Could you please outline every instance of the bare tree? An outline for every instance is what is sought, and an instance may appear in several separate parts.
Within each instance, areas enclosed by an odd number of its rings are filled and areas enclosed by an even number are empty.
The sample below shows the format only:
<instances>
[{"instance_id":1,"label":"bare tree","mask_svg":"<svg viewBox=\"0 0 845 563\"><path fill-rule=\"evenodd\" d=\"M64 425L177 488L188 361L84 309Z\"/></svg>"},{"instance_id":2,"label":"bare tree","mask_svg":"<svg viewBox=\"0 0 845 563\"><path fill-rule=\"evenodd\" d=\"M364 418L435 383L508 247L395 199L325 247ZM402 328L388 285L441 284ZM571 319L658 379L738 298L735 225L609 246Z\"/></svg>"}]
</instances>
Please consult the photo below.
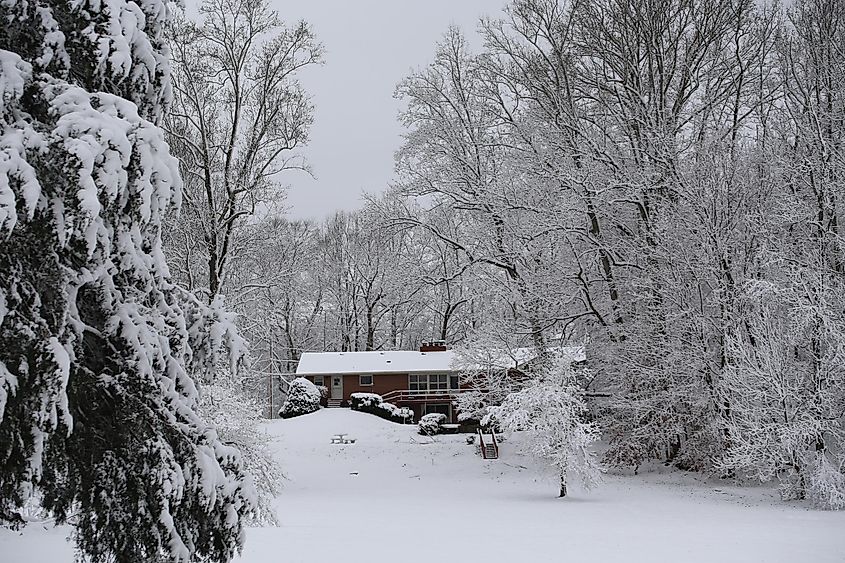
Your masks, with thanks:
<instances>
[{"instance_id":1,"label":"bare tree","mask_svg":"<svg viewBox=\"0 0 845 563\"><path fill-rule=\"evenodd\" d=\"M206 0L200 10L201 22L197 24L182 18L170 30L170 44L174 62L173 81L174 101L166 123L169 142L179 161L184 183L182 215L173 225L167 240L181 279L191 289L204 288L211 297L221 291L230 259L244 244L242 227L252 216L270 211L278 212L283 193L279 175L286 170L307 168L299 149L307 140L313 109L297 77L303 68L321 62L322 48L305 22L285 27L264 0Z\"/></svg>"}]
</instances>

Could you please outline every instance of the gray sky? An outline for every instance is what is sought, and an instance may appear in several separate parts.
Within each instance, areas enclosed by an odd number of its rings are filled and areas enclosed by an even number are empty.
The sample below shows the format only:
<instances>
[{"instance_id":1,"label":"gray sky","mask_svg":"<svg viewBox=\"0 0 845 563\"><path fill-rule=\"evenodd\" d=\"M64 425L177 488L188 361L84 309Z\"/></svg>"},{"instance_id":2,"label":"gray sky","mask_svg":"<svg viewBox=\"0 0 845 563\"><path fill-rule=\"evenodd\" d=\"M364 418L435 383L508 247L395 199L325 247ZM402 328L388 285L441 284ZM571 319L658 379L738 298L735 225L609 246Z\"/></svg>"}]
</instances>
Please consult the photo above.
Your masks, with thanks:
<instances>
[{"instance_id":1,"label":"gray sky","mask_svg":"<svg viewBox=\"0 0 845 563\"><path fill-rule=\"evenodd\" d=\"M471 38L481 15L499 15L507 0L269 0L285 21L304 19L312 24L318 38L325 46L325 65L304 70L301 80L313 98L316 109L316 122L311 132L311 140L305 152L314 170L316 180L298 172L291 172L282 180L291 186L288 197L289 215L294 218L324 217L337 209L354 209L359 207L362 190L374 192L383 190L393 176L393 154L400 144L402 129L396 120L400 102L393 99L394 86L412 69L426 65L433 57L434 47L450 24L457 24Z\"/></svg>"}]
</instances>

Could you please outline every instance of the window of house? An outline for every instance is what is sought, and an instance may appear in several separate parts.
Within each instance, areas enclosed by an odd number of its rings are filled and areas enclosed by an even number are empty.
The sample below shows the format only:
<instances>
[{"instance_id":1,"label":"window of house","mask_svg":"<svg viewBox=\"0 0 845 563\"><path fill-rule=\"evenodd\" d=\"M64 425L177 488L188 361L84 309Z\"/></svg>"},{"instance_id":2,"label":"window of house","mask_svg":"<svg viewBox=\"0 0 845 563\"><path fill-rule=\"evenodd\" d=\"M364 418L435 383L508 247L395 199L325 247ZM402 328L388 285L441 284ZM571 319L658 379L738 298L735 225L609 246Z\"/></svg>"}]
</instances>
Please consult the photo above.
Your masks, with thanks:
<instances>
[{"instance_id":1,"label":"window of house","mask_svg":"<svg viewBox=\"0 0 845 563\"><path fill-rule=\"evenodd\" d=\"M429 390L434 391L439 391L447 389L448 381L448 376L445 374L441 374L437 375L429 375L428 380Z\"/></svg>"},{"instance_id":2,"label":"window of house","mask_svg":"<svg viewBox=\"0 0 845 563\"><path fill-rule=\"evenodd\" d=\"M446 391L450 389L458 389L459 384L457 376L451 376L447 374L435 374L413 375L409 375L409 389L412 394L423 394L427 392L436 393Z\"/></svg>"},{"instance_id":3,"label":"window of house","mask_svg":"<svg viewBox=\"0 0 845 563\"><path fill-rule=\"evenodd\" d=\"M325 385L324 380L324 376L315 376L314 379L314 384L318 386L323 386Z\"/></svg>"},{"instance_id":4,"label":"window of house","mask_svg":"<svg viewBox=\"0 0 845 563\"><path fill-rule=\"evenodd\" d=\"M372 386L373 384L373 376L371 375L360 375L359 378L359 385L362 386Z\"/></svg>"},{"instance_id":5,"label":"window of house","mask_svg":"<svg viewBox=\"0 0 845 563\"><path fill-rule=\"evenodd\" d=\"M413 395L413 393L425 392L427 389L427 376L423 375L413 375L409 375L409 389Z\"/></svg>"}]
</instances>

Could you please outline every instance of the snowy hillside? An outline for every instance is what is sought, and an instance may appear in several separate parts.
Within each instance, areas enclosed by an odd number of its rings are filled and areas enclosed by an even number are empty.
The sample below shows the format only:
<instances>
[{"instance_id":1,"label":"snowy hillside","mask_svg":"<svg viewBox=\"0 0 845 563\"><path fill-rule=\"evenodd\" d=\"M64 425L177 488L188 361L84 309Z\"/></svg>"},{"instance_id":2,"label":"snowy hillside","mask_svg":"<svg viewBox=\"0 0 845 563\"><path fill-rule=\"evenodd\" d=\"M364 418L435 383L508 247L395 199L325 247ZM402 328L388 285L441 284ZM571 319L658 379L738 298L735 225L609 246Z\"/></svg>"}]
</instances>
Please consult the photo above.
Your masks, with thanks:
<instances>
[{"instance_id":1,"label":"snowy hillside","mask_svg":"<svg viewBox=\"0 0 845 563\"><path fill-rule=\"evenodd\" d=\"M274 421L266 425L289 481L277 503L281 528L248 529L246 549L240 561L251 563L370 562L376 557L397 557L404 563L443 560L501 562L510 561L655 562L841 562L845 556L845 513L808 510L800 504L782 504L773 491L699 482L700 477L676 473L626 477L609 475L600 489L587 494L575 489L567 500L556 499L556 480L543 477L533 463L516 452L517 438L503 442L500 460L483 461L461 435L427 438L416 435L414 426L403 426L345 409L331 409L293 419ZM23 535L0 531L0 560L18 563L71 562L73 551L64 540L69 528L51 529L31 525ZM330 444L333 434L346 433L357 442L344 445Z\"/></svg>"}]
</instances>

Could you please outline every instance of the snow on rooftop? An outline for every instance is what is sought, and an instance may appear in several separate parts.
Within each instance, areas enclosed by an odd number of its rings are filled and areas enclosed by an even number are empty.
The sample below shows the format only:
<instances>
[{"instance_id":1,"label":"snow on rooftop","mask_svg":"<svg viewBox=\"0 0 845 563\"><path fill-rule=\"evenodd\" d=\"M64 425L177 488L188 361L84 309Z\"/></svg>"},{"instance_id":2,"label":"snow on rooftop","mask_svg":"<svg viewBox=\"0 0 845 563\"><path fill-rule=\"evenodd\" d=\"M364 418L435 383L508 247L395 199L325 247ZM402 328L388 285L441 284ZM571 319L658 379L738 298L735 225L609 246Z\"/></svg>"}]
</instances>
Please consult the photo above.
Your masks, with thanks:
<instances>
[{"instance_id":1,"label":"snow on rooftop","mask_svg":"<svg viewBox=\"0 0 845 563\"><path fill-rule=\"evenodd\" d=\"M303 353L298 365L296 375L330 375L396 373L421 373L459 371L459 366L451 366L455 357L453 350L428 352L410 351L378 351ZM536 352L533 348L519 348L509 352L492 352L489 357L477 362L480 369L494 365L504 369L520 366L534 359ZM579 362L585 359L584 346L550 348L551 353L561 359L567 359L571 362Z\"/></svg>"},{"instance_id":2,"label":"snow on rooftop","mask_svg":"<svg viewBox=\"0 0 845 563\"><path fill-rule=\"evenodd\" d=\"M417 351L365 351L361 352L338 352L302 353L297 369L297 375L328 375L359 374L437 372L444 372L451 371L451 365L454 355L452 351L421 352Z\"/></svg>"}]
</instances>

